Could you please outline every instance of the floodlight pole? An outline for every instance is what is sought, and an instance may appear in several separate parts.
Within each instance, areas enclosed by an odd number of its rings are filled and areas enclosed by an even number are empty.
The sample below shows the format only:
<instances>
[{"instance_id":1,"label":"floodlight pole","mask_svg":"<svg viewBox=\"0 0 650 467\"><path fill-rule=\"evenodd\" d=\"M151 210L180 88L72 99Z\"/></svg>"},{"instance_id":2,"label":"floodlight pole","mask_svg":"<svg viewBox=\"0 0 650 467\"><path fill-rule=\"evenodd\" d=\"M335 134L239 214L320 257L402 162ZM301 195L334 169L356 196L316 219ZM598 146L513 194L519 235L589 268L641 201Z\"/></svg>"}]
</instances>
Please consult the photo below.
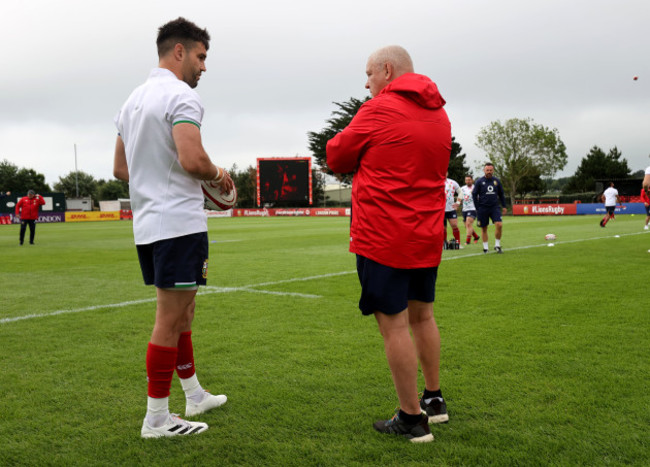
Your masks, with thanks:
<instances>
[{"instance_id":1,"label":"floodlight pole","mask_svg":"<svg viewBox=\"0 0 650 467\"><path fill-rule=\"evenodd\" d=\"M77 159L77 150L76 143L74 144L75 164L75 176L76 194L76 198L79 198L78 178Z\"/></svg>"}]
</instances>

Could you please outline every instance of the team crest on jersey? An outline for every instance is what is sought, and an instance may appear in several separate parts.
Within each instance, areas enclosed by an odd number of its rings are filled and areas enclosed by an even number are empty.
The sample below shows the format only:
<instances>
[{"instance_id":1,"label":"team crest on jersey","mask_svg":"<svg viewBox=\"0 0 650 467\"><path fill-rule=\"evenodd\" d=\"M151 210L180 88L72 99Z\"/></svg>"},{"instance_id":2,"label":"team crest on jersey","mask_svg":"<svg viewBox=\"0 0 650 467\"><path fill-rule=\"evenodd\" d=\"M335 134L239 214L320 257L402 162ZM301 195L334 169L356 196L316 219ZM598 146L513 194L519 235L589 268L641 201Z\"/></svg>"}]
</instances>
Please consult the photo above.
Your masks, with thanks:
<instances>
[{"instance_id":1,"label":"team crest on jersey","mask_svg":"<svg viewBox=\"0 0 650 467\"><path fill-rule=\"evenodd\" d=\"M493 182L494 186L497 186L497 184L496 180Z\"/></svg>"},{"instance_id":2,"label":"team crest on jersey","mask_svg":"<svg viewBox=\"0 0 650 467\"><path fill-rule=\"evenodd\" d=\"M203 264L202 271L202 277L203 279L207 279L208 269L208 259L206 259Z\"/></svg>"}]
</instances>

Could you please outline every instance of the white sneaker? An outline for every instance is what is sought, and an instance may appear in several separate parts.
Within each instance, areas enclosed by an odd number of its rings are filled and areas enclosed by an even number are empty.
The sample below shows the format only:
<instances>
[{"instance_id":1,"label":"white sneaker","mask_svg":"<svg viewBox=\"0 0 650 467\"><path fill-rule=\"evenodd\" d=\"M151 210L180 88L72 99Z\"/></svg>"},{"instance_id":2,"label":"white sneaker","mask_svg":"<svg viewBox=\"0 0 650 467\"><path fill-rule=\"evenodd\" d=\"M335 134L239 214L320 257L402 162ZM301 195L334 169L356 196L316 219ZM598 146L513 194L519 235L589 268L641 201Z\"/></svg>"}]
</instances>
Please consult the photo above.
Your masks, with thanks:
<instances>
[{"instance_id":1,"label":"white sneaker","mask_svg":"<svg viewBox=\"0 0 650 467\"><path fill-rule=\"evenodd\" d=\"M644 230L649 230L649 229L648 225L645 225L644 228Z\"/></svg>"},{"instance_id":2,"label":"white sneaker","mask_svg":"<svg viewBox=\"0 0 650 467\"><path fill-rule=\"evenodd\" d=\"M196 403L189 399L187 399L185 416L189 417L204 413L217 407L221 406L226 403L227 399L226 395L213 395L206 391L204 391L204 397L200 403Z\"/></svg>"},{"instance_id":3,"label":"white sneaker","mask_svg":"<svg viewBox=\"0 0 650 467\"><path fill-rule=\"evenodd\" d=\"M146 418L144 419L141 431L141 438L148 438L171 437L173 436L198 434L208 430L208 424L201 422L193 422L180 419L177 414L170 414L170 416L167 423L160 427L153 427L148 424Z\"/></svg>"}]
</instances>

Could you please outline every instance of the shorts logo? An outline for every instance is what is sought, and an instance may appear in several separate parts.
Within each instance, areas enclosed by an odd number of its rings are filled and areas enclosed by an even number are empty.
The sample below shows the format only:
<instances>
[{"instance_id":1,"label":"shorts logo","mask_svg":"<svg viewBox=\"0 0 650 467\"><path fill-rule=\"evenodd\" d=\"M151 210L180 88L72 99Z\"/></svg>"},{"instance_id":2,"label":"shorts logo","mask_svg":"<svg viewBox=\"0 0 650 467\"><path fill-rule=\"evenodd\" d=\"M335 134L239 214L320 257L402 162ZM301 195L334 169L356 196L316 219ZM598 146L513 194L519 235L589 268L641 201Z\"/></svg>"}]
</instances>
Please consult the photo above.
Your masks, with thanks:
<instances>
[{"instance_id":1,"label":"shorts logo","mask_svg":"<svg viewBox=\"0 0 650 467\"><path fill-rule=\"evenodd\" d=\"M203 264L202 271L202 277L203 279L207 279L208 269L208 259L206 259Z\"/></svg>"}]
</instances>

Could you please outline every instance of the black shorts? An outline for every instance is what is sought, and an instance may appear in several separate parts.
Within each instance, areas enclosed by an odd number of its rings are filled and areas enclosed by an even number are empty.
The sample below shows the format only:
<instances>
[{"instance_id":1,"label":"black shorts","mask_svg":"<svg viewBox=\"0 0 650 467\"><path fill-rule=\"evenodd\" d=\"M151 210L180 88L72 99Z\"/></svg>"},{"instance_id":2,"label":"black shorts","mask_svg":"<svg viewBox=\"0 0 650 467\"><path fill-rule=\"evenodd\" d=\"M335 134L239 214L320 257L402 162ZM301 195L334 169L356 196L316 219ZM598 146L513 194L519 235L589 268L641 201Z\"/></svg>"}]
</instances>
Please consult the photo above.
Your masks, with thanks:
<instances>
[{"instance_id":1,"label":"black shorts","mask_svg":"<svg viewBox=\"0 0 650 467\"><path fill-rule=\"evenodd\" d=\"M645 208L647 216L650 216L650 203L647 207L646 205Z\"/></svg>"},{"instance_id":2,"label":"black shorts","mask_svg":"<svg viewBox=\"0 0 650 467\"><path fill-rule=\"evenodd\" d=\"M502 209L499 205L495 205L497 206L478 208L477 211L477 225L480 227L487 227L489 224L490 218L493 223L502 222L502 217L501 215Z\"/></svg>"},{"instance_id":3,"label":"black shorts","mask_svg":"<svg viewBox=\"0 0 650 467\"><path fill-rule=\"evenodd\" d=\"M615 213L616 206L606 206L606 212L610 215L614 215Z\"/></svg>"},{"instance_id":4,"label":"black shorts","mask_svg":"<svg viewBox=\"0 0 650 467\"><path fill-rule=\"evenodd\" d=\"M438 267L413 269L401 269L385 266L357 254L357 270L362 289L359 307L363 315L371 315L378 311L388 315L400 313L408 307L408 300L414 300L425 302L434 302L435 296L435 286Z\"/></svg>"},{"instance_id":5,"label":"black shorts","mask_svg":"<svg viewBox=\"0 0 650 467\"><path fill-rule=\"evenodd\" d=\"M199 285L206 285L208 264L208 240L207 231L184 236L162 240L146 245L136 245L144 281L146 285L154 285L158 288L188 290L196 289Z\"/></svg>"},{"instance_id":6,"label":"black shorts","mask_svg":"<svg viewBox=\"0 0 650 467\"><path fill-rule=\"evenodd\" d=\"M470 218L476 219L477 215L477 211L475 210L469 210L465 211L462 211L463 219L465 222L467 219L467 217L472 217Z\"/></svg>"}]
</instances>

